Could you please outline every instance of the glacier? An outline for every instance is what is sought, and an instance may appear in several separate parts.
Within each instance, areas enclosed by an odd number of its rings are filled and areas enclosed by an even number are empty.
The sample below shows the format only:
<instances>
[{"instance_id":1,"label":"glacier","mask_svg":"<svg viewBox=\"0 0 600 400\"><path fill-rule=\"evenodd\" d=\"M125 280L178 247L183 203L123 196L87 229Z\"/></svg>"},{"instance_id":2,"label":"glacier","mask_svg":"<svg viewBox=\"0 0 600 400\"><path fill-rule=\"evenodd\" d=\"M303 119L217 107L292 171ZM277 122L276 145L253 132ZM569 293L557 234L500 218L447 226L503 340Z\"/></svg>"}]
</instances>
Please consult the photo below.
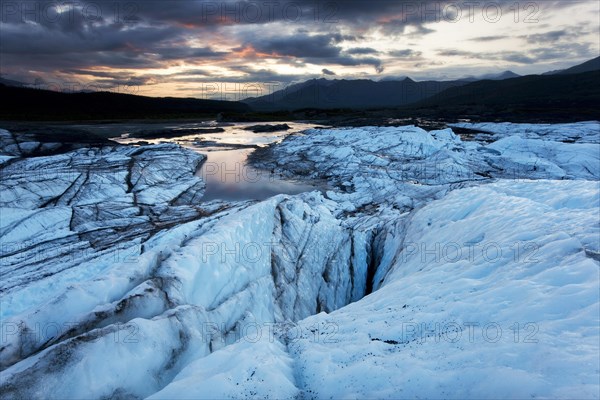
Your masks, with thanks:
<instances>
[{"instance_id":1,"label":"glacier","mask_svg":"<svg viewBox=\"0 0 600 400\"><path fill-rule=\"evenodd\" d=\"M328 190L275 196L263 201L202 201L206 184L196 173L206 156L171 143L135 146L112 143L85 145L41 142L37 137L0 130L1 295L0 388L4 398L357 398L597 398L600 393L600 223L600 122L565 124L453 124L447 129L428 132L415 126L308 129L254 151L252 165L296 179L327 182ZM452 129L476 132L462 137Z\"/></svg>"}]
</instances>

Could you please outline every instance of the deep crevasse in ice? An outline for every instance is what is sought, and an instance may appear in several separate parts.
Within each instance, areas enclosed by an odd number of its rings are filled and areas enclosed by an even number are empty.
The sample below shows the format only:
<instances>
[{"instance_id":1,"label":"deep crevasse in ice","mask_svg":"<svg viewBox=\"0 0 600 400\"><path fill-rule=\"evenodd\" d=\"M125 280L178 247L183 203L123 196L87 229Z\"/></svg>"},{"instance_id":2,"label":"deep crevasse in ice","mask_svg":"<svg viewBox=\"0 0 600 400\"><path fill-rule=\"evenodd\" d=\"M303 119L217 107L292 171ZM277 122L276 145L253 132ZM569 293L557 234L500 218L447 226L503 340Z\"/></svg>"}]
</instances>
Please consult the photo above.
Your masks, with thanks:
<instances>
[{"instance_id":1,"label":"deep crevasse in ice","mask_svg":"<svg viewBox=\"0 0 600 400\"><path fill-rule=\"evenodd\" d=\"M598 190L600 172L596 123L539 128L550 141L532 137L533 126L513 125L510 129L529 132L527 137L499 137L494 141L463 142L449 130L427 132L413 127L322 130L291 137L271 149L271 166L328 180L342 190L293 196L279 196L260 203L201 203L193 196L203 183L177 167L198 159L172 145L85 150L34 158L3 157L3 181L9 197L2 196L2 240L14 246L3 254L3 322L1 386L6 397L42 396L50 391L55 398L147 397L157 398L303 397L594 397L598 392ZM25 172L43 167L58 175L53 184L29 178ZM81 178L100 160L117 164L92 175L96 188ZM85 216L65 225L65 218L82 208ZM574 131L581 133L579 140L557 140ZM94 161L81 168L81 152ZM136 169L144 172L143 180L130 178ZM503 331L498 340L490 336L498 327ZM180 175L176 182L165 178L175 171ZM287 320L292 330L281 332ZM372 288L378 291L361 299Z\"/></svg>"}]
</instances>

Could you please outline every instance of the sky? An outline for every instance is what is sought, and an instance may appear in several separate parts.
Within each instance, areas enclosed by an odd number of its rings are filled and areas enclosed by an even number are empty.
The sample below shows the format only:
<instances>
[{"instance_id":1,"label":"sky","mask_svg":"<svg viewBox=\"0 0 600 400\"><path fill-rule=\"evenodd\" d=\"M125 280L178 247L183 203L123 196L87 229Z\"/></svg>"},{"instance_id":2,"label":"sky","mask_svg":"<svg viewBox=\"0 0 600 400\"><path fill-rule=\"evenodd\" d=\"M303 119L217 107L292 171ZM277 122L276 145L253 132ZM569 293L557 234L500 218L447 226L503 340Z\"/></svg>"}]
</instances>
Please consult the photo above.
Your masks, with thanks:
<instances>
[{"instance_id":1,"label":"sky","mask_svg":"<svg viewBox=\"0 0 600 400\"><path fill-rule=\"evenodd\" d=\"M534 1L497 0L493 1L315 0L206 1L202 0L131 1L111 0L20 1L0 0L0 76L42 88L61 91L102 90L143 95L207 98L234 100L268 94L292 84L314 78L341 79L401 79L407 75L416 80L447 80L511 70L523 75L565 68L598 56L600 51L600 0Z\"/></svg>"}]
</instances>

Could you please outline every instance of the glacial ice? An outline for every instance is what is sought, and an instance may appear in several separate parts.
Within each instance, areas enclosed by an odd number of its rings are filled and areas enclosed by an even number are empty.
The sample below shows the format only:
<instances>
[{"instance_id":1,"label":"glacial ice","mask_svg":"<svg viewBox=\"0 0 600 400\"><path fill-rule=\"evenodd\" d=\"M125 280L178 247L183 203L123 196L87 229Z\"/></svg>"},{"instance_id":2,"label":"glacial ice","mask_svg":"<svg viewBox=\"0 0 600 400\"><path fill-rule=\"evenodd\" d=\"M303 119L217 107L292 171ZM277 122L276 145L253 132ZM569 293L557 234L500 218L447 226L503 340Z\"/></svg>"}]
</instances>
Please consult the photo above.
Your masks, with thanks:
<instances>
[{"instance_id":1,"label":"glacial ice","mask_svg":"<svg viewBox=\"0 0 600 400\"><path fill-rule=\"evenodd\" d=\"M111 145L71 148L20 139L0 129L1 216L0 303L2 334L0 345L0 387L4 398L320 398L522 398L526 397L597 398L599 394L600 287L600 162L598 122L562 125L466 124L454 125L484 132L465 142L450 129L428 132L412 126L316 129L292 135L265 150L259 165L289 176L328 181L330 191L276 196L262 202L202 202L204 182L194 174L204 157L173 144L138 146Z\"/></svg>"},{"instance_id":2,"label":"glacial ice","mask_svg":"<svg viewBox=\"0 0 600 400\"><path fill-rule=\"evenodd\" d=\"M548 141L555 141L569 143L600 143L600 122L596 121L589 121L587 122L555 124L500 123L471 123L467 122L448 124L452 127L468 129L477 132L482 132L475 137L487 141L496 141L505 137L514 136L526 139L538 139Z\"/></svg>"},{"instance_id":3,"label":"glacial ice","mask_svg":"<svg viewBox=\"0 0 600 400\"><path fill-rule=\"evenodd\" d=\"M328 314L323 313L301 320L302 336L289 345L289 351L297 361L302 389L316 398L526 398L595 398L598 394L599 288L598 261L588 256L587 251L598 253L598 182L554 181L499 182L455 191L417 211L408 224L404 245L396 252L396 261L379 290L357 302ZM328 325L336 329L330 340L316 339L309 328ZM577 193L577 203L573 202L573 193Z\"/></svg>"}]
</instances>

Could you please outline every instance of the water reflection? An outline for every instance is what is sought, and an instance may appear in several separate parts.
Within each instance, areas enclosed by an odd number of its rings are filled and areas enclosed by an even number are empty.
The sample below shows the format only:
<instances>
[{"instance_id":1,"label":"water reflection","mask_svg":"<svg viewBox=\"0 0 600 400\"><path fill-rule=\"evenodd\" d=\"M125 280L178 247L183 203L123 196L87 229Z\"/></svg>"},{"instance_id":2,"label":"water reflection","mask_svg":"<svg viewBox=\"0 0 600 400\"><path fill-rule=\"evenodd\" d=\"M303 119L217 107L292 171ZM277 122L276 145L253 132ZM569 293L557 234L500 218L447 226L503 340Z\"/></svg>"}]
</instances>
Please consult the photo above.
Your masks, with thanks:
<instances>
[{"instance_id":1,"label":"water reflection","mask_svg":"<svg viewBox=\"0 0 600 400\"><path fill-rule=\"evenodd\" d=\"M280 176L274 171L268 171L258 170L247 164L247 157L252 150L248 149L239 149L235 150L215 150L204 153L209 157L196 174L204 179L207 185L203 199L207 201L218 199L231 201L252 199L257 200L263 200L278 194L295 194L315 190L316 187L298 182L287 180Z\"/></svg>"},{"instance_id":2,"label":"water reflection","mask_svg":"<svg viewBox=\"0 0 600 400\"><path fill-rule=\"evenodd\" d=\"M249 165L247 159L253 148L239 148L243 146L263 146L282 140L288 135L312 128L314 124L307 124L287 122L291 129L287 131L263 133L255 133L243 129L253 124L249 123L230 125L210 125L223 127L224 132L197 135L191 135L173 138L161 139L140 139L133 137L136 131L133 125L129 129L118 141L122 143L136 143L142 140L148 143L173 142L207 156L207 159L197 173L206 183L206 190L203 201L218 200L238 201L243 200L263 200L278 194L296 194L320 189L316 186L284 178L275 171L265 171L256 169ZM207 124L187 124L169 125L168 128L183 129Z\"/></svg>"}]
</instances>

